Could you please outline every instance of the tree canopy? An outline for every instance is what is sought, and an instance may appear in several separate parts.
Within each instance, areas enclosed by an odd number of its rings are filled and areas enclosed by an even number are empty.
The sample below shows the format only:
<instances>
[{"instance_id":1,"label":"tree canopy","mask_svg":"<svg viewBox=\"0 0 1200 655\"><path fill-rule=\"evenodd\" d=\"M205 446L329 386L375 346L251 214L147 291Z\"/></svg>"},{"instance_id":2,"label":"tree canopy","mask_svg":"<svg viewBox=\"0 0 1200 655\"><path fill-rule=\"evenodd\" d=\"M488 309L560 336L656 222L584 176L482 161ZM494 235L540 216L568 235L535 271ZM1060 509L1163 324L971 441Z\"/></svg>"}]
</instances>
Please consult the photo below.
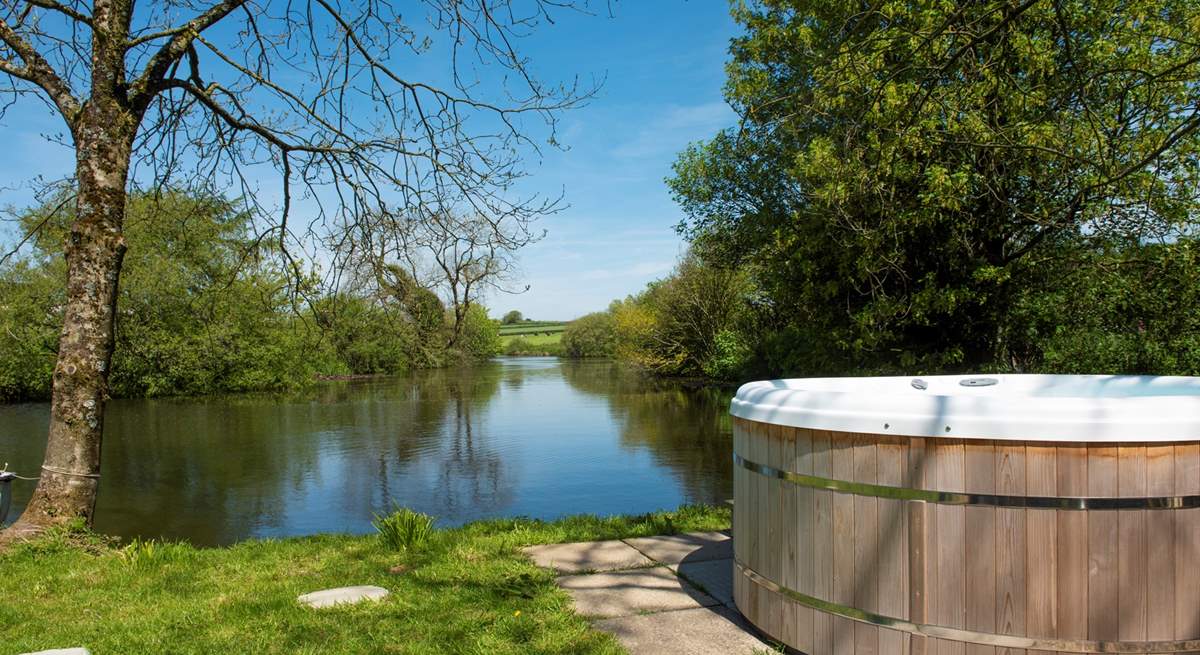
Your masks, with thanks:
<instances>
[{"instance_id":1,"label":"tree canopy","mask_svg":"<svg viewBox=\"0 0 1200 655\"><path fill-rule=\"evenodd\" d=\"M1029 294L1053 288L1045 267L1088 260L1095 252L1177 242L1195 229L1200 185L1200 41L1200 5L1187 0L1078 2L1063 0L963 3L766 0L735 4L732 12L746 32L732 41L726 96L742 121L680 155L669 183L686 216L681 228L706 260L718 266L746 266L766 293L761 315L811 355L802 366L815 373L860 367L911 370L980 368L1027 365L1010 326L1014 308Z\"/></svg>"}]
</instances>

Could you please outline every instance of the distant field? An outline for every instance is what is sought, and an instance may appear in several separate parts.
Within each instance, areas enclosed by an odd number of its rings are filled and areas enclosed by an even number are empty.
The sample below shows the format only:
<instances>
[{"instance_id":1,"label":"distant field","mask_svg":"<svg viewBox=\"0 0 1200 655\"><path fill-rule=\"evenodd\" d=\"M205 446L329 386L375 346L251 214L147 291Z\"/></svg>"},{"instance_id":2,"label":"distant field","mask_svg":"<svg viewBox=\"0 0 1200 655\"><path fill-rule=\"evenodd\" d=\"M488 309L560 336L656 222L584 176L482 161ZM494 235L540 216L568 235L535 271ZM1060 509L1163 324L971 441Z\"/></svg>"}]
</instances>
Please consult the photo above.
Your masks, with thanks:
<instances>
[{"instance_id":1,"label":"distant field","mask_svg":"<svg viewBox=\"0 0 1200 655\"><path fill-rule=\"evenodd\" d=\"M566 322L544 321L530 321L515 324L503 325L499 326L499 332L502 337L525 335L548 335L560 333L566 328Z\"/></svg>"},{"instance_id":2,"label":"distant field","mask_svg":"<svg viewBox=\"0 0 1200 655\"><path fill-rule=\"evenodd\" d=\"M541 347L551 345L556 345L561 343L561 331L550 334L520 335L508 335L502 334L501 339L502 345L506 348L514 339L520 339L530 346Z\"/></svg>"}]
</instances>

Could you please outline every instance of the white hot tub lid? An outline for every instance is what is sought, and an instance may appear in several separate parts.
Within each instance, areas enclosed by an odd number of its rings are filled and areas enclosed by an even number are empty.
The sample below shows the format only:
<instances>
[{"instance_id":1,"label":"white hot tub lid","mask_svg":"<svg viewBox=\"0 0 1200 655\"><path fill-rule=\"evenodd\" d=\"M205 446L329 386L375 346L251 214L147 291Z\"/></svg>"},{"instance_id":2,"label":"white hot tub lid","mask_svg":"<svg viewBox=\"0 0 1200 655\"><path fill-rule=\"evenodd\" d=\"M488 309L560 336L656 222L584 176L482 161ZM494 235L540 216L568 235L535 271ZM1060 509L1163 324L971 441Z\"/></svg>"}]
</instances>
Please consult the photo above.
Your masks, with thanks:
<instances>
[{"instance_id":1,"label":"white hot tub lid","mask_svg":"<svg viewBox=\"0 0 1200 655\"><path fill-rule=\"evenodd\" d=\"M749 420L801 428L920 437L1090 442L1163 442L1200 440L1200 377L1056 375L970 375L960 376L808 378L750 382L740 387L730 406L732 415Z\"/></svg>"}]
</instances>

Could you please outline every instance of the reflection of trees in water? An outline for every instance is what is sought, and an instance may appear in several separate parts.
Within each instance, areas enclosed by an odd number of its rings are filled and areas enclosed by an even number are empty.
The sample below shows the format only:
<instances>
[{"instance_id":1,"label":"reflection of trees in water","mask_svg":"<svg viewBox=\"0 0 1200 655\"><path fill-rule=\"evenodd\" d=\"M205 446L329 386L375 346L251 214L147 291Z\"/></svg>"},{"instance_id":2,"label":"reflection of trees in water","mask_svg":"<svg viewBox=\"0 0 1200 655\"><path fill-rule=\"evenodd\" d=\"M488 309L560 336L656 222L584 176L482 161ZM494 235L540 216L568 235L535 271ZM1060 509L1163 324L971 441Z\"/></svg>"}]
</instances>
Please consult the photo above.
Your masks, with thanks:
<instances>
[{"instance_id":1,"label":"reflection of trees in water","mask_svg":"<svg viewBox=\"0 0 1200 655\"><path fill-rule=\"evenodd\" d=\"M614 362L563 362L563 376L573 388L588 394L602 396L608 401L611 415L620 427L621 442L624 446L646 448L657 462L675 471L690 502L719 502L732 496L732 438L728 409L732 394L727 391L709 388L688 389L675 381L649 377Z\"/></svg>"},{"instance_id":2,"label":"reflection of trees in water","mask_svg":"<svg viewBox=\"0 0 1200 655\"><path fill-rule=\"evenodd\" d=\"M343 529L367 530L371 511L385 509L391 498L440 513L477 503L495 506L512 497L511 485L499 455L489 449L475 418L501 387L501 367L487 363L476 367L414 372L413 376L322 385L308 394L281 396L255 395L217 399L115 401L106 422L107 435L97 528L117 534L169 535L203 544L222 543L252 535ZM442 467L437 475L427 475L430 466ZM423 484L414 489L410 477Z\"/></svg>"}]
</instances>

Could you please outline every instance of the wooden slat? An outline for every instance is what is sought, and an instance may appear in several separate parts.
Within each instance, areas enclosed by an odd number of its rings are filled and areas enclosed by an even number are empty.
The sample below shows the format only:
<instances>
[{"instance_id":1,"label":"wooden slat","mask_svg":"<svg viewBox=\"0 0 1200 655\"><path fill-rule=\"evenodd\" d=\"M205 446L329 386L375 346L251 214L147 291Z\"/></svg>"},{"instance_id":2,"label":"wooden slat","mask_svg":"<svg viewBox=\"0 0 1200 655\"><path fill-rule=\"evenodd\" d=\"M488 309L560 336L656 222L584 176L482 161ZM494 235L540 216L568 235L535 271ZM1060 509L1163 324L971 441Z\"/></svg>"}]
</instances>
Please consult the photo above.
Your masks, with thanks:
<instances>
[{"instance_id":1,"label":"wooden slat","mask_svg":"<svg viewBox=\"0 0 1200 655\"><path fill-rule=\"evenodd\" d=\"M811 488L790 485L793 489L795 508L795 530L792 538L795 549L794 574L795 589L810 595L814 593L814 507L813 492ZM803 652L812 652L814 633L814 609L797 605L789 620L797 639L792 644ZM804 430L797 433L794 462L792 470L802 474L812 475L814 468L813 441L812 431Z\"/></svg>"},{"instance_id":2,"label":"wooden slat","mask_svg":"<svg viewBox=\"0 0 1200 655\"><path fill-rule=\"evenodd\" d=\"M1147 620L1146 639L1151 640L1172 640L1175 633L1175 551L1174 547L1176 512L1169 510L1144 511L1146 516L1147 570ZM1174 446L1168 444L1151 444L1146 447L1147 494L1156 497L1175 496Z\"/></svg>"},{"instance_id":3,"label":"wooden slat","mask_svg":"<svg viewBox=\"0 0 1200 655\"><path fill-rule=\"evenodd\" d=\"M936 587L936 564L930 546L930 534L936 534L933 507L924 502L907 502L909 530L909 620L915 623L928 623L933 614L930 604L930 594ZM934 480L926 445L928 440L922 438L909 439L908 450L908 464L905 476L905 487L916 489L932 489ZM913 636L910 641L911 655L928 655L936 650L930 640L923 636Z\"/></svg>"},{"instance_id":4,"label":"wooden slat","mask_svg":"<svg viewBox=\"0 0 1200 655\"><path fill-rule=\"evenodd\" d=\"M766 548L762 554L766 568L764 575L776 582L784 581L784 508L784 481L773 476L767 478L767 520L768 524ZM762 630L777 639L784 635L784 599L770 591L764 591L764 595L760 597L760 601L768 604L760 613L764 623L759 625ZM769 437L767 444L767 466L777 469L784 468L784 430L789 428L782 426L770 426Z\"/></svg>"},{"instance_id":5,"label":"wooden slat","mask_svg":"<svg viewBox=\"0 0 1200 655\"><path fill-rule=\"evenodd\" d=\"M904 501L885 499L879 499L879 531L878 542L880 546L879 610L883 615L908 619L908 577L909 550L907 510ZM886 486L905 487L906 447L907 438L881 438L877 450L878 466L878 482ZM906 655L909 651L910 637L905 633L883 628L879 630L879 653Z\"/></svg>"},{"instance_id":6,"label":"wooden slat","mask_svg":"<svg viewBox=\"0 0 1200 655\"><path fill-rule=\"evenodd\" d=\"M833 601L844 606L854 606L854 498L850 494L839 494L833 495ZM833 470L833 478L845 481L853 480L853 439L844 433L832 433L831 461ZM854 651L854 622L846 618L834 617L834 635L833 654L838 655L852 655Z\"/></svg>"},{"instance_id":7,"label":"wooden slat","mask_svg":"<svg viewBox=\"0 0 1200 655\"><path fill-rule=\"evenodd\" d=\"M798 493L799 489L797 485L783 481L779 486L781 495L780 507L781 579L785 586L795 590L799 589L799 567L800 549ZM781 431L780 456L779 468L789 471L797 471L800 442L807 440L807 430L797 428L783 427ZM798 627L798 616L802 606L784 596L782 601L780 638L786 643L796 644L801 636Z\"/></svg>"},{"instance_id":8,"label":"wooden slat","mask_svg":"<svg viewBox=\"0 0 1200 655\"><path fill-rule=\"evenodd\" d=\"M1056 511L1031 509L1025 511L1026 521L1027 572L1026 595L1026 635L1050 638L1057 637L1057 573L1056 569L1057 547L1056 539L1057 527ZM1026 494L1036 496L1057 496L1057 451L1054 445L1041 442L1027 442L1025 451L1026 471ZM1030 655L1053 655L1044 651L1030 651Z\"/></svg>"},{"instance_id":9,"label":"wooden slat","mask_svg":"<svg viewBox=\"0 0 1200 655\"><path fill-rule=\"evenodd\" d=\"M833 558L834 547L833 538L833 492L816 489L813 493L814 501L814 568L813 572L814 596L823 600L834 600L834 593ZM829 478L833 476L831 435L825 431L813 431L813 457L814 475ZM814 614L813 653L833 653L834 634L833 619L828 613L818 612Z\"/></svg>"},{"instance_id":10,"label":"wooden slat","mask_svg":"<svg viewBox=\"0 0 1200 655\"><path fill-rule=\"evenodd\" d=\"M1147 581L1148 577L1146 531L1146 513L1143 509L1118 512L1118 536L1119 622L1118 639L1130 641L1145 641L1147 632ZM1146 448L1143 444L1118 447L1118 493L1124 497L1145 497L1147 488L1146 471Z\"/></svg>"},{"instance_id":11,"label":"wooden slat","mask_svg":"<svg viewBox=\"0 0 1200 655\"><path fill-rule=\"evenodd\" d=\"M1089 511L1089 550L1088 638L1092 640L1113 641L1119 639L1118 511ZM1088 447L1088 494L1094 497L1116 497L1118 491L1117 448L1111 445L1097 444Z\"/></svg>"},{"instance_id":12,"label":"wooden slat","mask_svg":"<svg viewBox=\"0 0 1200 655\"><path fill-rule=\"evenodd\" d=\"M967 584L966 607L966 629L993 634L996 630L996 509L991 507L966 507L965 514ZM964 444L965 456L965 487L968 492L990 494L996 493L996 456L994 443L989 440L966 440ZM969 643L965 648L967 655L996 655L995 647Z\"/></svg>"},{"instance_id":13,"label":"wooden slat","mask_svg":"<svg viewBox=\"0 0 1200 655\"><path fill-rule=\"evenodd\" d=\"M1196 582L1200 567L1200 509L1176 510L1175 517L1176 522L1174 539L1175 549L1175 639L1200 639L1200 583ZM1176 494L1184 495L1200 495L1200 444L1182 444L1174 446L1174 457Z\"/></svg>"},{"instance_id":14,"label":"wooden slat","mask_svg":"<svg viewBox=\"0 0 1200 655\"><path fill-rule=\"evenodd\" d=\"M1058 510L1056 519L1057 523L1058 567L1057 593L1058 634L1065 639L1087 639L1088 553L1088 513L1084 511ZM1063 496L1086 497L1088 493L1087 476L1087 449L1085 445L1072 445L1060 444L1057 448L1057 492Z\"/></svg>"},{"instance_id":15,"label":"wooden slat","mask_svg":"<svg viewBox=\"0 0 1200 655\"><path fill-rule=\"evenodd\" d=\"M1026 625L1025 603L1027 582L1026 561L1026 528L1024 510L1003 508L997 510L997 530L996 553L997 578L996 622L997 632L1001 634L1025 635ZM997 441L996 446L997 460L996 481L998 494L1024 495L1026 491L1025 445L1021 442ZM998 649L1004 655L1024 655L1024 649Z\"/></svg>"},{"instance_id":16,"label":"wooden slat","mask_svg":"<svg viewBox=\"0 0 1200 655\"><path fill-rule=\"evenodd\" d=\"M938 571L934 604L936 624L947 627L965 628L966 615L965 518L964 507L940 505L936 509L936 558ZM961 492L965 491L965 458L963 441L955 439L930 440L928 446L933 453L937 488L944 491ZM965 655L965 645L961 642L937 640L937 655Z\"/></svg>"},{"instance_id":17,"label":"wooden slat","mask_svg":"<svg viewBox=\"0 0 1200 655\"><path fill-rule=\"evenodd\" d=\"M854 607L878 614L879 608L879 586L880 566L878 501L875 497L855 495L854 504ZM878 480L877 435L859 435L854 438L853 456L854 460L854 482L876 484ZM855 655L876 655L879 651L879 631L876 626L863 623L855 623Z\"/></svg>"}]
</instances>

